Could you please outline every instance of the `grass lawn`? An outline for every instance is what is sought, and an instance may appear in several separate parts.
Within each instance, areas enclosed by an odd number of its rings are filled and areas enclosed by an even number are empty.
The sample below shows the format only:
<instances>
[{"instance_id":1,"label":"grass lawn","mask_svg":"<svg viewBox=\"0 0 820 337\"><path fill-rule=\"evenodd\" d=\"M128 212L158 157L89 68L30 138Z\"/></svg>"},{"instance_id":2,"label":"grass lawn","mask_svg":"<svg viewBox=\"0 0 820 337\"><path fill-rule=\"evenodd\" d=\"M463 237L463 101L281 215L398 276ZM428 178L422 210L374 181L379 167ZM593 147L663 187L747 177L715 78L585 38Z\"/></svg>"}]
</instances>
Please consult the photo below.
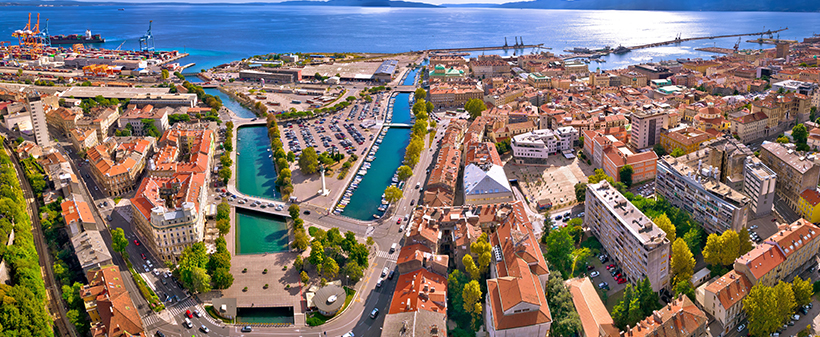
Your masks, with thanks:
<instances>
[{"instance_id":1,"label":"grass lawn","mask_svg":"<svg viewBox=\"0 0 820 337\"><path fill-rule=\"evenodd\" d=\"M314 324L308 324L314 326L322 325L323 323L335 316L325 316L317 312L312 312L307 315L307 318L313 318ZM355 294L355 290L351 289L347 287L344 287L346 294L345 302L343 306L339 311L337 315L345 310L346 308L352 300Z\"/></svg>"},{"instance_id":2,"label":"grass lawn","mask_svg":"<svg viewBox=\"0 0 820 337\"><path fill-rule=\"evenodd\" d=\"M614 306L618 304L622 299L624 295L624 291L622 290L616 293L608 292L608 297L604 303L606 307L609 312L612 312ZM599 288L599 291L598 289L599 295L603 293L602 292Z\"/></svg>"},{"instance_id":3,"label":"grass lawn","mask_svg":"<svg viewBox=\"0 0 820 337\"><path fill-rule=\"evenodd\" d=\"M205 309L208 314L212 317L216 319L220 320L225 323L234 323L230 320L222 317L217 314L213 306L205 306Z\"/></svg>"}]
</instances>

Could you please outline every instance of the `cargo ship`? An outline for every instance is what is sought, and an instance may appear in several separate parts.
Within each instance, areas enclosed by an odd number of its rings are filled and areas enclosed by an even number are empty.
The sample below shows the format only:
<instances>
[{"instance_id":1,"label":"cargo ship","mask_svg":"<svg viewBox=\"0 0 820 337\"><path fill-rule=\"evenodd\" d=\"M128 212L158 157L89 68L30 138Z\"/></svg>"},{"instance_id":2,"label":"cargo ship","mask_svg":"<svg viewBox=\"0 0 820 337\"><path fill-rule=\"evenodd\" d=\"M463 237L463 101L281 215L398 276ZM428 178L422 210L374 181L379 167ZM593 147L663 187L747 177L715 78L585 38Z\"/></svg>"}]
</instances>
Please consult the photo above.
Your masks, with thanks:
<instances>
[{"instance_id":1,"label":"cargo ship","mask_svg":"<svg viewBox=\"0 0 820 337\"><path fill-rule=\"evenodd\" d=\"M86 30L85 34L83 35L76 34L51 36L49 37L52 44L64 44L87 43L104 43L105 39L99 34L92 35L90 30Z\"/></svg>"}]
</instances>

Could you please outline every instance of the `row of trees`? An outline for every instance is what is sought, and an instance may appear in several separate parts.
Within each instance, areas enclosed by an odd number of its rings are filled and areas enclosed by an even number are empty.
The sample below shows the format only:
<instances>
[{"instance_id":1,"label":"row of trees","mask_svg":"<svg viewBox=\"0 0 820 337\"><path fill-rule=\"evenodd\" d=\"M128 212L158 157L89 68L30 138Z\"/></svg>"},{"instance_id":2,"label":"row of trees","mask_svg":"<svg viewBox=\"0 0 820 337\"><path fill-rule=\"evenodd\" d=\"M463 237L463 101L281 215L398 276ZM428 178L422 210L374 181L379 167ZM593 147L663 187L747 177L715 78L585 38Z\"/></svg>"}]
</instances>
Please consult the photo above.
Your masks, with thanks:
<instances>
[{"instance_id":1,"label":"row of trees","mask_svg":"<svg viewBox=\"0 0 820 337\"><path fill-rule=\"evenodd\" d=\"M26 211L26 200L23 195L20 182L11 159L5 151L0 151L0 218L7 219L16 234L13 244L9 246L3 245L0 251L2 258L9 268L10 279L8 284L0 284L0 334L4 335L25 336L53 336L52 320L47 312L46 297L46 292L40 269L38 255L34 245L31 221ZM4 239L7 240L8 236L4 234Z\"/></svg>"},{"instance_id":2,"label":"row of trees","mask_svg":"<svg viewBox=\"0 0 820 337\"><path fill-rule=\"evenodd\" d=\"M182 85L190 93L195 93L199 100L203 101L207 105L212 108L218 110L222 107L222 103L221 99L217 96L213 96L205 93L202 87L191 83L185 80Z\"/></svg>"},{"instance_id":3,"label":"row of trees","mask_svg":"<svg viewBox=\"0 0 820 337\"><path fill-rule=\"evenodd\" d=\"M791 284L781 281L772 288L761 283L752 287L743 301L743 307L747 314L749 322L748 326L750 334L754 336L768 336L790 320L792 315L797 307L805 305L812 301L813 290L811 280L803 280L797 275Z\"/></svg>"},{"instance_id":4,"label":"row of trees","mask_svg":"<svg viewBox=\"0 0 820 337\"><path fill-rule=\"evenodd\" d=\"M477 331L482 322L481 317L483 298L482 284L462 273L457 268L448 275L448 310L447 315L449 319L456 323L457 327L450 332L453 337L460 337L475 336L474 331Z\"/></svg>"},{"instance_id":5,"label":"row of trees","mask_svg":"<svg viewBox=\"0 0 820 337\"><path fill-rule=\"evenodd\" d=\"M560 272L554 272L551 276L548 282L546 292L548 303L553 320L550 330L550 335L561 336L574 336L583 329L580 317L576 310L572 300L572 296L568 289Z\"/></svg>"},{"instance_id":6,"label":"row of trees","mask_svg":"<svg viewBox=\"0 0 820 337\"><path fill-rule=\"evenodd\" d=\"M310 253L306 262L314 266L322 278L321 282L324 283L328 280L334 279L343 274L348 282L357 283L364 275L364 271L369 267L369 249L366 244L357 242L354 232L348 231L343 235L338 228L333 228L327 231L314 227L310 227L310 234L313 238L310 243ZM307 283L309 278L304 268L304 261L298 255L293 264L297 271L301 271L303 283Z\"/></svg>"},{"instance_id":7,"label":"row of trees","mask_svg":"<svg viewBox=\"0 0 820 337\"><path fill-rule=\"evenodd\" d=\"M268 132L271 142L271 150L273 154L273 159L277 173L277 186L279 186L283 200L287 200L293 191L292 178L292 173L289 165L289 161L292 161L295 156L292 152L286 153L284 150L279 129L277 122L277 117L273 114L267 114L267 124Z\"/></svg>"},{"instance_id":8,"label":"row of trees","mask_svg":"<svg viewBox=\"0 0 820 337\"><path fill-rule=\"evenodd\" d=\"M221 236L216 239L216 251L209 255L203 242L198 242L184 249L173 272L175 277L181 282L184 287L193 293L202 293L209 292L212 288L221 289L225 289L231 286L234 280L233 276L230 272L231 260L230 252L228 251L224 237Z\"/></svg>"},{"instance_id":9,"label":"row of trees","mask_svg":"<svg viewBox=\"0 0 820 337\"><path fill-rule=\"evenodd\" d=\"M421 152L425 147L424 136L427 134L429 113L433 108L431 103L425 101L424 98L417 98L412 108L412 111L416 118L415 122L411 130L412 130L410 142L405 151L404 164L412 169L419 161ZM423 89L416 91L415 96L421 97L427 94Z\"/></svg>"},{"instance_id":10,"label":"row of trees","mask_svg":"<svg viewBox=\"0 0 820 337\"><path fill-rule=\"evenodd\" d=\"M291 204L288 210L292 220L292 229L294 232L294 237L293 248L303 251L308 248L309 239L305 230L304 225L304 220L300 218L300 207L296 204Z\"/></svg>"},{"instance_id":11,"label":"row of trees","mask_svg":"<svg viewBox=\"0 0 820 337\"><path fill-rule=\"evenodd\" d=\"M232 175L232 166L233 162L229 154L233 151L233 127L234 125L232 121L226 122L226 127L225 138L222 145L224 152L220 157L220 161L221 165L218 172L218 177L222 180L223 184L227 184L230 179Z\"/></svg>"},{"instance_id":12,"label":"row of trees","mask_svg":"<svg viewBox=\"0 0 820 337\"><path fill-rule=\"evenodd\" d=\"M635 286L628 284L624 290L624 295L621 301L613 307L611 315L615 326L622 330L626 330L626 326L635 326L636 323L650 315L656 310L661 308L658 294L654 292L648 279L645 278Z\"/></svg>"}]
</instances>

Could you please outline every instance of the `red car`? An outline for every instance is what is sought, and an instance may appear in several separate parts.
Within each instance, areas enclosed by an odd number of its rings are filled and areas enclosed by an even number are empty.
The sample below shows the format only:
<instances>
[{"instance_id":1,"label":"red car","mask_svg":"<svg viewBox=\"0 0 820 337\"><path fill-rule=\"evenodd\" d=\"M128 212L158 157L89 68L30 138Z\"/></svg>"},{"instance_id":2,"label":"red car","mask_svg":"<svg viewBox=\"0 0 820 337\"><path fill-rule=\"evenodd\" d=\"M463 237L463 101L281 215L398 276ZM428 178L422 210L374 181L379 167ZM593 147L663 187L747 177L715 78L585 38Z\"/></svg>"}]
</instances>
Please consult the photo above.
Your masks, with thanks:
<instances>
[{"instance_id":1,"label":"red car","mask_svg":"<svg viewBox=\"0 0 820 337\"><path fill-rule=\"evenodd\" d=\"M193 318L193 316L190 310L186 310L186 313L185 313L188 318Z\"/></svg>"},{"instance_id":2,"label":"red car","mask_svg":"<svg viewBox=\"0 0 820 337\"><path fill-rule=\"evenodd\" d=\"M616 266L613 264L611 264L607 266L606 269L609 270L610 270Z\"/></svg>"},{"instance_id":3,"label":"red car","mask_svg":"<svg viewBox=\"0 0 820 337\"><path fill-rule=\"evenodd\" d=\"M135 245L139 246L140 244L138 240L136 238L134 241Z\"/></svg>"},{"instance_id":4,"label":"red car","mask_svg":"<svg viewBox=\"0 0 820 337\"><path fill-rule=\"evenodd\" d=\"M146 258L145 254L141 254L141 258L144 260L146 260Z\"/></svg>"},{"instance_id":5,"label":"red car","mask_svg":"<svg viewBox=\"0 0 820 337\"><path fill-rule=\"evenodd\" d=\"M618 284L622 284L626 282L626 280L622 278L617 281Z\"/></svg>"},{"instance_id":6,"label":"red car","mask_svg":"<svg viewBox=\"0 0 820 337\"><path fill-rule=\"evenodd\" d=\"M397 224L400 224L402 220L402 218L400 218L397 220Z\"/></svg>"}]
</instances>

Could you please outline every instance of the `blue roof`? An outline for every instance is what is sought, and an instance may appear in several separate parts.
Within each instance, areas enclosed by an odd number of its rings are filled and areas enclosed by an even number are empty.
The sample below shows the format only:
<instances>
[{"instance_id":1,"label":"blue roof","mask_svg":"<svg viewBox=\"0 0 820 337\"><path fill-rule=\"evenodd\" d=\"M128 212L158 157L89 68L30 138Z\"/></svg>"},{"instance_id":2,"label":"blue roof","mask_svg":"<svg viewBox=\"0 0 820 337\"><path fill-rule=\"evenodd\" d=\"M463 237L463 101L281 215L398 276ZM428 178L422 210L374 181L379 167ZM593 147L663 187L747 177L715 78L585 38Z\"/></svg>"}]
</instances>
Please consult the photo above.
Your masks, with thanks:
<instances>
[{"instance_id":1,"label":"blue roof","mask_svg":"<svg viewBox=\"0 0 820 337\"><path fill-rule=\"evenodd\" d=\"M383 62L382 63L375 72L375 74L388 74L392 75L395 71L396 68L398 64L398 60L387 60Z\"/></svg>"}]
</instances>

